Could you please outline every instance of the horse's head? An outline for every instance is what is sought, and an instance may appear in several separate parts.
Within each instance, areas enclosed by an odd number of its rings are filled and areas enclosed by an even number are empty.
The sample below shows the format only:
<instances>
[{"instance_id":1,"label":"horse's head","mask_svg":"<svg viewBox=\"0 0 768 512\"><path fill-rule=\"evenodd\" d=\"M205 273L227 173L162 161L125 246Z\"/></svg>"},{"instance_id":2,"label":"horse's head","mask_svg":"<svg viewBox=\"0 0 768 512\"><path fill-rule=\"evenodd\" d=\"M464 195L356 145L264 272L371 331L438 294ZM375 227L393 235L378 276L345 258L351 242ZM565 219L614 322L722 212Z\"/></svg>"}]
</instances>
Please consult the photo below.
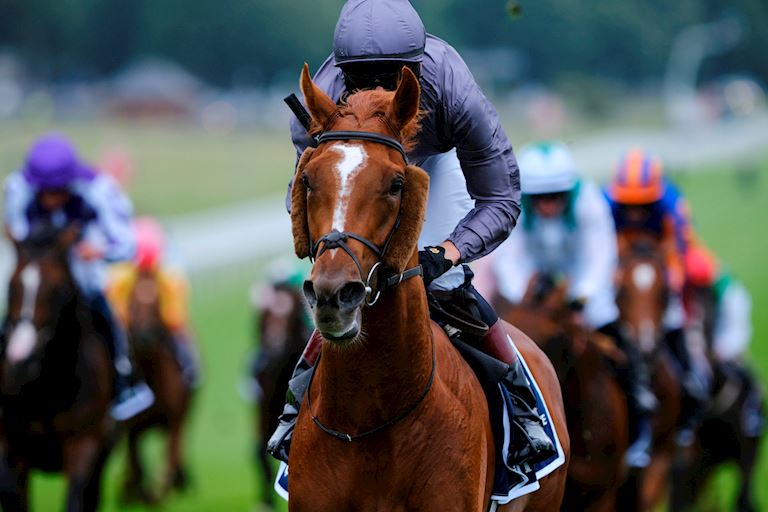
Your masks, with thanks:
<instances>
[{"instance_id":1,"label":"horse's head","mask_svg":"<svg viewBox=\"0 0 768 512\"><path fill-rule=\"evenodd\" d=\"M558 280L552 275L545 273L537 273L530 278L524 294L520 301L515 304L501 304L497 310L503 315L504 319L511 323L531 337L553 362L559 377L563 378L565 367L561 363L569 360L567 353L570 349L572 325L569 321L570 317L567 302L567 282L563 280Z\"/></svg>"},{"instance_id":2,"label":"horse's head","mask_svg":"<svg viewBox=\"0 0 768 512\"><path fill-rule=\"evenodd\" d=\"M343 104L337 105L313 83L305 64L301 79L301 88L312 119L313 132L326 134L316 149L307 149L300 160L293 183L291 215L295 250L300 258L311 256L315 261L310 277L304 284L304 292L313 313L316 326L326 340L342 344L355 340L360 333L363 306L375 297L376 280L385 268L396 274L417 263L417 241L422 226L428 190L428 176L424 171L407 163L405 153L417 132L420 88L415 75L405 67L396 91L373 90L361 91L349 96Z\"/></svg>"},{"instance_id":3,"label":"horse's head","mask_svg":"<svg viewBox=\"0 0 768 512\"><path fill-rule=\"evenodd\" d=\"M261 348L271 354L282 354L290 351L301 350L309 337L310 331L303 298L299 289L286 283L269 284L259 290L258 297L254 297L254 305L259 321L258 330Z\"/></svg>"},{"instance_id":4,"label":"horse's head","mask_svg":"<svg viewBox=\"0 0 768 512\"><path fill-rule=\"evenodd\" d=\"M617 278L617 302L620 312L620 319L624 328L628 330L631 338L635 340L643 353L650 354L655 350L662 333L662 321L668 298L665 261L659 242L652 237L637 234L630 237L620 238L619 249L619 266Z\"/></svg>"},{"instance_id":5,"label":"horse's head","mask_svg":"<svg viewBox=\"0 0 768 512\"><path fill-rule=\"evenodd\" d=\"M136 279L128 301L128 323L127 330L133 346L135 350L149 349L155 346L167 330L162 320L160 305L160 289L156 274L147 272L139 272Z\"/></svg>"},{"instance_id":6,"label":"horse's head","mask_svg":"<svg viewBox=\"0 0 768 512\"><path fill-rule=\"evenodd\" d=\"M7 338L4 355L3 388L10 384L16 391L22 385L35 379L41 368L40 362L47 345L53 338L65 308L76 305L77 289L69 269L68 251L79 235L74 227L61 231L50 231L46 233L36 233L26 241L17 245L17 265L10 279L8 299Z\"/></svg>"}]
</instances>

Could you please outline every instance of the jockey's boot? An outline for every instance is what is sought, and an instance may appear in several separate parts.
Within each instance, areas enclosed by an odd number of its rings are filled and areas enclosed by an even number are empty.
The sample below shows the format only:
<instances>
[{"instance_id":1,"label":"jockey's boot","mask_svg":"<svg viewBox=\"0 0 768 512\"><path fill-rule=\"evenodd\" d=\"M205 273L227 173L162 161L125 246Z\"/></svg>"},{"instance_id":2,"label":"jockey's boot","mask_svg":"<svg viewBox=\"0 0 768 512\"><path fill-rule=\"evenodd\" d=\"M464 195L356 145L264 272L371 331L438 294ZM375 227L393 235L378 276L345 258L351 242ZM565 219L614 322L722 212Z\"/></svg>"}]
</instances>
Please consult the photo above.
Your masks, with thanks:
<instances>
[{"instance_id":1,"label":"jockey's boot","mask_svg":"<svg viewBox=\"0 0 768 512\"><path fill-rule=\"evenodd\" d=\"M689 446L694 440L695 432L706 406L709 395L706 379L698 375L692 362L692 358L687 346L684 329L672 329L665 334L665 340L678 361L682 370L682 384L683 396L681 410L681 425L677 440L679 446Z\"/></svg>"},{"instance_id":2,"label":"jockey's boot","mask_svg":"<svg viewBox=\"0 0 768 512\"><path fill-rule=\"evenodd\" d=\"M282 413L279 418L279 424L267 443L267 451L275 458L287 463L289 455L292 434L296 424L300 406L309 383L311 375L309 371L316 363L322 346L322 337L316 329L312 334L295 368L286 393L286 402Z\"/></svg>"},{"instance_id":3,"label":"jockey's boot","mask_svg":"<svg viewBox=\"0 0 768 512\"><path fill-rule=\"evenodd\" d=\"M93 314L95 328L107 343L107 351L112 361L115 370L114 387L114 395L111 407L111 416L118 421L123 421L129 419L147 409L154 403L155 397L152 391L144 382L137 379L128 355L128 347L124 332L117 323L106 300L103 295L97 295L91 299L91 310Z\"/></svg>"},{"instance_id":4,"label":"jockey's boot","mask_svg":"<svg viewBox=\"0 0 768 512\"><path fill-rule=\"evenodd\" d=\"M651 416L658 406L657 400L650 386L650 379L647 363L635 344L628 341L623 335L618 323L614 321L598 329L599 332L612 338L618 347L625 355L627 359L626 367L617 372L619 381L627 397L628 417L630 428L630 445L625 454L625 464L631 468L644 468L650 463L652 438Z\"/></svg>"},{"instance_id":5,"label":"jockey's boot","mask_svg":"<svg viewBox=\"0 0 768 512\"><path fill-rule=\"evenodd\" d=\"M557 451L552 441L544 430L542 418L537 408L537 402L528 380L523 370L521 362L512 346L508 335L501 321L496 321L481 340L479 348L489 355L509 365L509 370L502 381L511 395L513 407L513 422L520 435L513 435L510 450L510 463L515 464L527 463L531 465L545 461L556 455Z\"/></svg>"}]
</instances>

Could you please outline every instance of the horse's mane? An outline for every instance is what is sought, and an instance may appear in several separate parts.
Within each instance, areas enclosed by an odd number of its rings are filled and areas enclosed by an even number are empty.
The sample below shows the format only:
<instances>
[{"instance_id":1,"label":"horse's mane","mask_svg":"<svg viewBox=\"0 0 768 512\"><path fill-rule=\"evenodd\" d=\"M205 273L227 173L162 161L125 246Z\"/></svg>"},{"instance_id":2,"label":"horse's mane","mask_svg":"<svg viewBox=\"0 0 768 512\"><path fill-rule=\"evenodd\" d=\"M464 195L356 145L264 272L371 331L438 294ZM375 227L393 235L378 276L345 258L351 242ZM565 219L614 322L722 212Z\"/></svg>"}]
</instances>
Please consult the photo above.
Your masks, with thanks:
<instances>
[{"instance_id":1,"label":"horse's mane","mask_svg":"<svg viewBox=\"0 0 768 512\"><path fill-rule=\"evenodd\" d=\"M335 115L330 116L325 124L321 125L313 119L310 134L315 135L321 132L329 130L339 117L353 116L361 127L364 122L373 118L379 118L383 123L395 136L399 138L406 152L410 151L416 143L415 138L421 128L420 119L423 114L421 111L407 124L399 129L390 122L389 114L395 93L394 91L374 90L361 90L347 96L339 105Z\"/></svg>"}]
</instances>

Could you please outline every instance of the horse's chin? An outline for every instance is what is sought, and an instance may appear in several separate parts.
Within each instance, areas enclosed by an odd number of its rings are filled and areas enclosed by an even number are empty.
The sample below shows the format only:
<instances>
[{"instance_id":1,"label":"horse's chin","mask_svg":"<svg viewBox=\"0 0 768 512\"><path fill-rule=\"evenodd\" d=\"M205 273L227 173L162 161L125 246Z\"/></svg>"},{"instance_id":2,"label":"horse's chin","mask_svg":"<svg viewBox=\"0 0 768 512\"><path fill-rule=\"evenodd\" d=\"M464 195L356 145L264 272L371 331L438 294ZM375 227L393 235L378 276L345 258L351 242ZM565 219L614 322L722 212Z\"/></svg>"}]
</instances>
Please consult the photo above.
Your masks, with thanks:
<instances>
[{"instance_id":1,"label":"horse's chin","mask_svg":"<svg viewBox=\"0 0 768 512\"><path fill-rule=\"evenodd\" d=\"M322 335L324 339L336 345L340 346L349 344L355 341L360 336L361 316L361 308L356 308L352 310L344 311L337 308L321 308L314 309L314 315L315 325L317 329Z\"/></svg>"},{"instance_id":2,"label":"horse's chin","mask_svg":"<svg viewBox=\"0 0 768 512\"><path fill-rule=\"evenodd\" d=\"M340 334L332 332L324 331L320 328L319 330L324 339L336 345L347 345L353 343L358 337L360 333L360 329L356 324L352 328L347 331Z\"/></svg>"}]
</instances>

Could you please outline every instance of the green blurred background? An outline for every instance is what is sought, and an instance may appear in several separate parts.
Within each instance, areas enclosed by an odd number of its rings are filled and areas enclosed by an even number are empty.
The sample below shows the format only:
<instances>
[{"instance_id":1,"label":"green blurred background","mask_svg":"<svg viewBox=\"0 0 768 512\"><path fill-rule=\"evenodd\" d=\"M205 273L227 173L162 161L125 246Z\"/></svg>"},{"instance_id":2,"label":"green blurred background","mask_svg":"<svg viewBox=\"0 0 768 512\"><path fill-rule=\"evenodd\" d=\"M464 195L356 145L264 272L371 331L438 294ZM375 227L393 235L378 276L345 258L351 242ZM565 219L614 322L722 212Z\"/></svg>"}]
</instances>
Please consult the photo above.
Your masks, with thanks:
<instances>
[{"instance_id":1,"label":"green blurred background","mask_svg":"<svg viewBox=\"0 0 768 512\"><path fill-rule=\"evenodd\" d=\"M0 0L0 178L17 169L34 137L48 130L61 130L75 141L85 158L119 173L139 213L160 216L180 239L223 211L228 222L252 223L261 219L249 209L240 217L229 208L272 206L284 191L296 158L285 130L289 114L280 98L295 91L299 68L305 60L315 69L329 52L333 28L342 1L151 0ZM514 147L542 137L559 137L572 145L585 172L604 182L612 162L631 144L654 148L667 160L674 179L691 200L697 231L753 294L755 331L748 361L768 380L768 270L768 240L764 235L768 202L768 126L764 85L768 77L768 8L763 0L735 0L726 6L715 0L627 0L623 2L556 0L498 1L414 0L428 30L456 45L499 111ZM240 258L201 263L194 253L177 255L189 264L192 282L192 321L201 345L207 378L194 406L187 446L194 487L187 495L174 496L159 508L163 511L250 511L263 491L253 461L254 410L237 392L249 351L257 345L248 295L252 283L259 281L271 259L289 250L286 234L271 252L253 250L242 239ZM32 486L34 510L60 510L65 488L61 477L37 475ZM732 510L735 470L727 467L719 475L705 498L706 510ZM121 446L109 464L102 510L122 510L116 498L125 456ZM760 511L768 508L768 453L763 448L756 480ZM155 435L144 449L156 477L161 473L162 441ZM215 254L215 246L194 249Z\"/></svg>"}]
</instances>

